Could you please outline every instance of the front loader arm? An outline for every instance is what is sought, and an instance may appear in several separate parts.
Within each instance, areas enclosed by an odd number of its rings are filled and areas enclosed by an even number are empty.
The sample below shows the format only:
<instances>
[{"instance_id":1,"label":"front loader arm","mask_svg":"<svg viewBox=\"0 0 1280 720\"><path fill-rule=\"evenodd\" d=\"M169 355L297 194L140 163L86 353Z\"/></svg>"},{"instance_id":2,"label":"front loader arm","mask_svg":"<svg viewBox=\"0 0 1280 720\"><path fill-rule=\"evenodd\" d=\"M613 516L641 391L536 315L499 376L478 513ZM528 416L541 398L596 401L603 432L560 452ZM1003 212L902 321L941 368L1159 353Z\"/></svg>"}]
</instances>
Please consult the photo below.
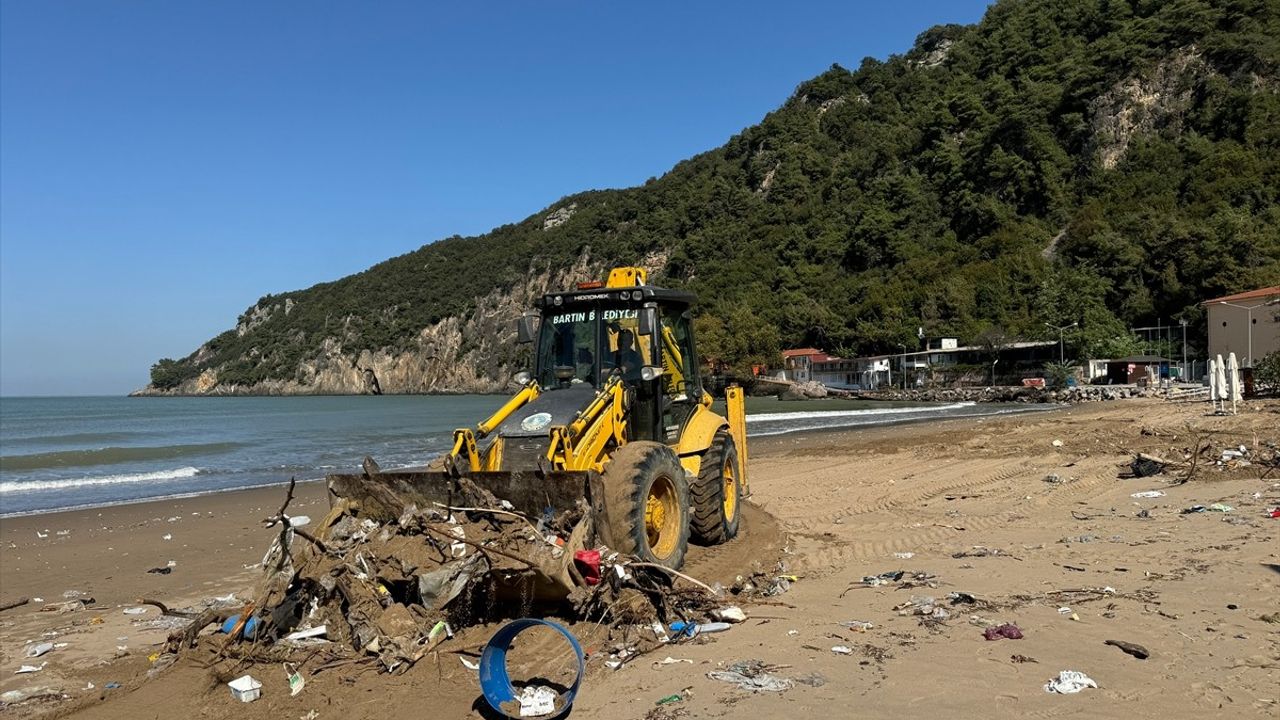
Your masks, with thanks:
<instances>
[{"instance_id":1,"label":"front loader arm","mask_svg":"<svg viewBox=\"0 0 1280 720\"><path fill-rule=\"evenodd\" d=\"M553 470L603 470L606 457L605 451L611 444L618 445L625 443L625 388L619 377L612 376L587 407L580 411L569 425L553 427L551 431L551 440L546 458Z\"/></svg>"},{"instance_id":2,"label":"front loader arm","mask_svg":"<svg viewBox=\"0 0 1280 720\"><path fill-rule=\"evenodd\" d=\"M454 443L444 462L457 469L459 461L471 472L479 472L482 468L483 462L478 449L476 439L485 437L504 422L510 415L539 396L540 389L536 381L531 381L492 415L478 424L475 432L468 428L460 428L453 432Z\"/></svg>"}]
</instances>

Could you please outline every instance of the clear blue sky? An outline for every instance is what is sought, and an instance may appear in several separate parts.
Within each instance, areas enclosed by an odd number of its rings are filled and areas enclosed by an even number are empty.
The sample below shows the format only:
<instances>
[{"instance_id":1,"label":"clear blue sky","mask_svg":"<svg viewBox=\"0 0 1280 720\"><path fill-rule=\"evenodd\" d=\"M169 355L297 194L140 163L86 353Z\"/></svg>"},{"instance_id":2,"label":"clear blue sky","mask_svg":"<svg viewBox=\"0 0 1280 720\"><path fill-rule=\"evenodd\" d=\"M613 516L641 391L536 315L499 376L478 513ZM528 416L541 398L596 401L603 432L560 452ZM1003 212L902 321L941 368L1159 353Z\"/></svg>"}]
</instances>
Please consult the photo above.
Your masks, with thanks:
<instances>
[{"instance_id":1,"label":"clear blue sky","mask_svg":"<svg viewBox=\"0 0 1280 720\"><path fill-rule=\"evenodd\" d=\"M968 0L793 3L602 2L376 3L2 0L0 4L0 395L123 393L146 384L150 364L162 356L184 357L262 296L338 278L452 234L470 235L523 218L575 191L636 185L698 152L717 146L782 103L797 84L836 63L855 69L863 57L904 52L920 32L937 23L978 21L987 3Z\"/></svg>"}]
</instances>

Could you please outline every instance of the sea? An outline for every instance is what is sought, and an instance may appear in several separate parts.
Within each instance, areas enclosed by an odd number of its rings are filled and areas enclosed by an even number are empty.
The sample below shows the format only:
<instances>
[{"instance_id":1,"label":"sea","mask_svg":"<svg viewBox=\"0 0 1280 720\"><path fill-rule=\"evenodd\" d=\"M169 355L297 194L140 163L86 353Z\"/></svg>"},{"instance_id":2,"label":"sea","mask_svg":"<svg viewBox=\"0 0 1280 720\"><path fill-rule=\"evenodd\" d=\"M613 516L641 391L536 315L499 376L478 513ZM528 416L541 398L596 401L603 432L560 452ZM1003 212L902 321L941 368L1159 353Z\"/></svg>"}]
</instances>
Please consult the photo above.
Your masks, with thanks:
<instances>
[{"instance_id":1,"label":"sea","mask_svg":"<svg viewBox=\"0 0 1280 720\"><path fill-rule=\"evenodd\" d=\"M473 425L500 407L507 398L494 395L445 396L204 397L198 398L58 397L0 397L0 517L5 517L196 495L324 478L327 473L356 471L367 454L384 469L422 465L449 447L452 429ZM1028 411L1035 406L963 403L933 404L837 400L785 402L770 398L748 398L748 437Z\"/></svg>"}]
</instances>

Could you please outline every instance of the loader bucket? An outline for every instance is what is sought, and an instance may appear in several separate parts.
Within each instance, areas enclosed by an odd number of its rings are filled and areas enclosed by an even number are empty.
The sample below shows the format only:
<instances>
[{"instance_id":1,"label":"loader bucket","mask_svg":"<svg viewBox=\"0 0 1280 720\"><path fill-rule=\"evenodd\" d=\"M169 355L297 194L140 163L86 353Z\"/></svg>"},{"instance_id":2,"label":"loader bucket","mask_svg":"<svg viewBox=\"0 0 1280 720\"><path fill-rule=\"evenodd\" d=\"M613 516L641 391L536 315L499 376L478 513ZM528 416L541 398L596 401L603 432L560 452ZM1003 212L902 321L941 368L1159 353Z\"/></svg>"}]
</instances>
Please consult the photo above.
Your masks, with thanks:
<instances>
[{"instance_id":1,"label":"loader bucket","mask_svg":"<svg viewBox=\"0 0 1280 720\"><path fill-rule=\"evenodd\" d=\"M359 503L363 514L385 520L396 519L401 509L390 506L380 489L390 490L399 500L416 504L422 510L443 506L466 506L470 501L463 485L465 479L490 492L499 499L508 501L515 509L536 521L549 511L553 514L572 509L583 499L598 514L603 512L603 487L600 475L589 471L484 471L455 476L446 471L383 471L375 474L337 474L328 476L328 487L332 496Z\"/></svg>"}]
</instances>

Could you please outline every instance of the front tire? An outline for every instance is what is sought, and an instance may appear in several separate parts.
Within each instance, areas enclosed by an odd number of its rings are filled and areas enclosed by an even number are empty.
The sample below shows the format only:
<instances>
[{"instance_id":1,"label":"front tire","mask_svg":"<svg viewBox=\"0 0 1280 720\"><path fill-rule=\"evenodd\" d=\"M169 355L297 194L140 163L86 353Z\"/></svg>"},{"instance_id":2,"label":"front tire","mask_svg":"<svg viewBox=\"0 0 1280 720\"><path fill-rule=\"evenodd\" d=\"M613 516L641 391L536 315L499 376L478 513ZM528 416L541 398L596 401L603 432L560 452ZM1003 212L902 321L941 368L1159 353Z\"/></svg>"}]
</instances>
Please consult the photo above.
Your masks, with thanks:
<instances>
[{"instance_id":1,"label":"front tire","mask_svg":"<svg viewBox=\"0 0 1280 720\"><path fill-rule=\"evenodd\" d=\"M696 543L711 545L723 543L735 537L739 530L741 514L742 484L739 478L738 455L732 436L723 430L716 432L711 445L703 455L698 476L691 486L691 498L693 503L692 534Z\"/></svg>"},{"instance_id":2,"label":"front tire","mask_svg":"<svg viewBox=\"0 0 1280 720\"><path fill-rule=\"evenodd\" d=\"M637 440L627 444L617 450L603 472L610 535L614 549L671 569L680 569L687 550L690 531L690 497L685 472L674 452L663 444Z\"/></svg>"}]
</instances>

